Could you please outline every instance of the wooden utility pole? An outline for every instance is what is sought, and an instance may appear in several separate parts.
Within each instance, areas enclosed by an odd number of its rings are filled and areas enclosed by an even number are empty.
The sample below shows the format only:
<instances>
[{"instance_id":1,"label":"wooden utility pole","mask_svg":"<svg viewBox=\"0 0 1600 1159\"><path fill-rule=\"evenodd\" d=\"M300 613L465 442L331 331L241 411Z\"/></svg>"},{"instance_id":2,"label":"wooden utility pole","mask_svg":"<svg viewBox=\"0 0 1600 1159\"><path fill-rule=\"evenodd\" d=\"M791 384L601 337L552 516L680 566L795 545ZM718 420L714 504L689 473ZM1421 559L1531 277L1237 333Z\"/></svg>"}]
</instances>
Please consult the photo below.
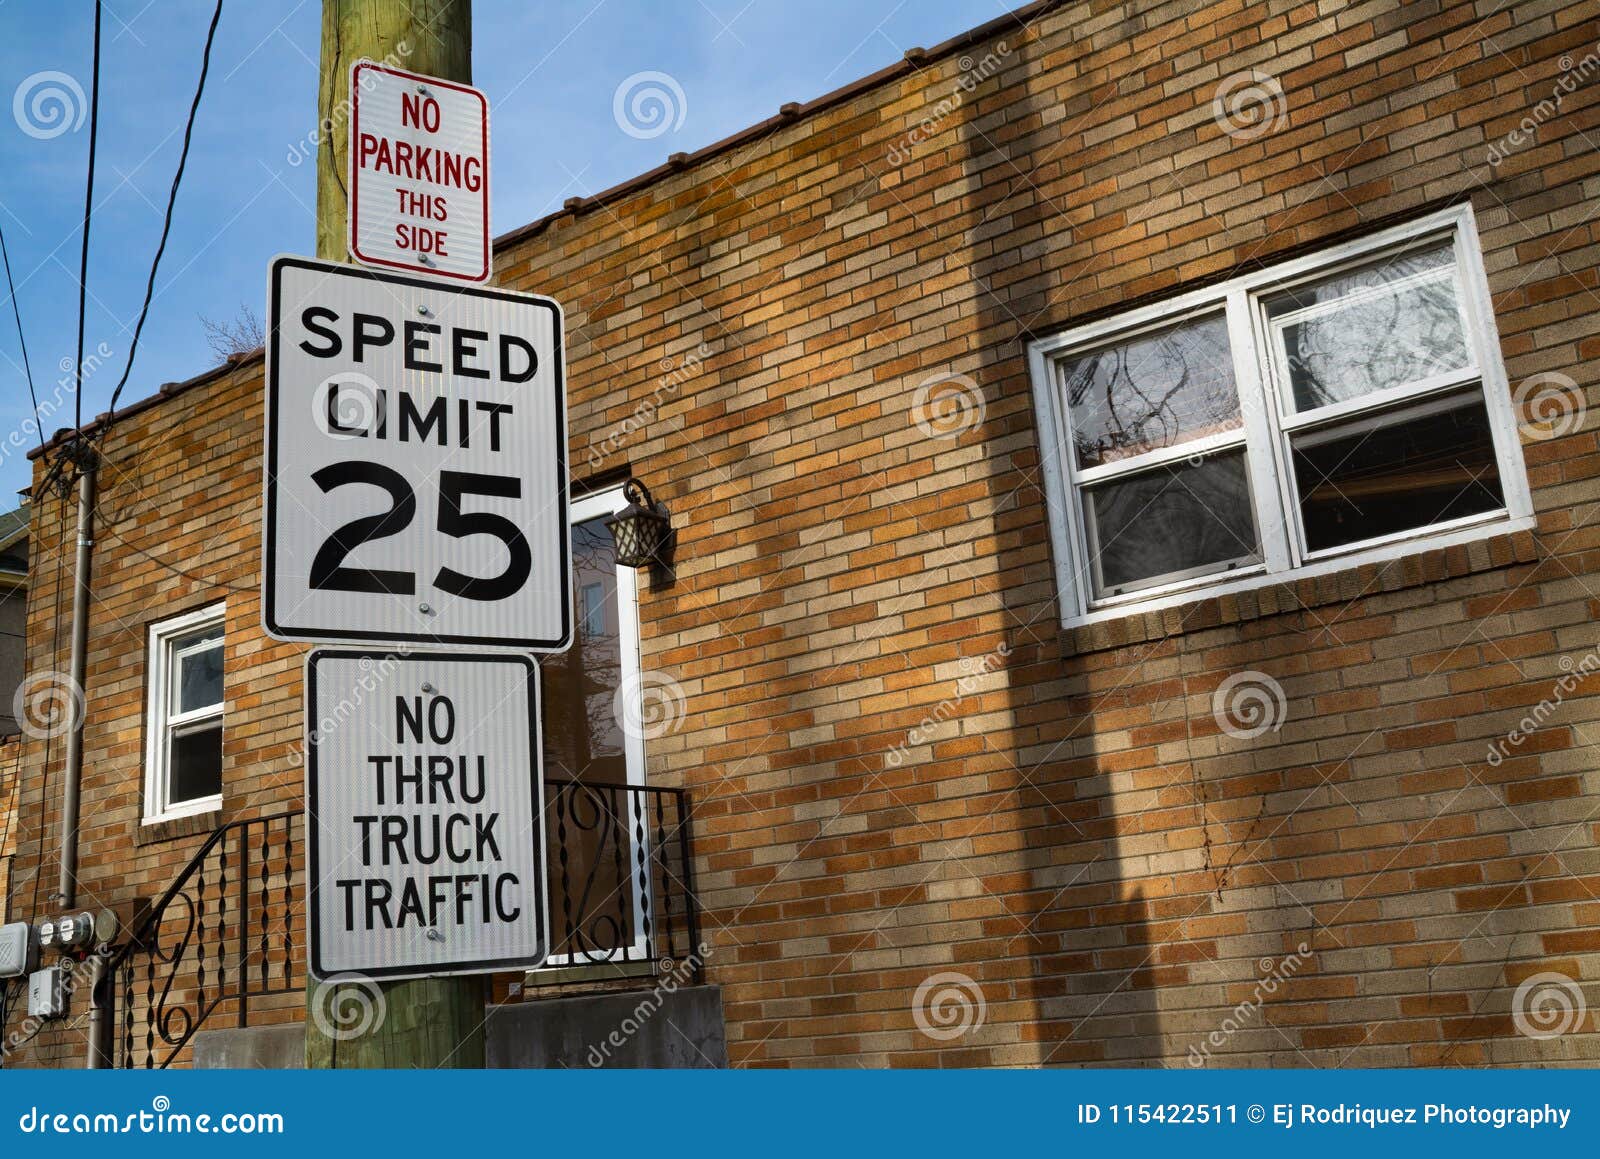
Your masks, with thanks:
<instances>
[{"instance_id":1,"label":"wooden utility pole","mask_svg":"<svg viewBox=\"0 0 1600 1159\"><path fill-rule=\"evenodd\" d=\"M471 0L324 0L319 74L318 121L321 132L317 161L317 257L340 262L350 262L347 245L349 90L351 64L364 58L393 67L467 84L471 83Z\"/></svg>"},{"instance_id":2,"label":"wooden utility pole","mask_svg":"<svg viewBox=\"0 0 1600 1159\"><path fill-rule=\"evenodd\" d=\"M317 257L347 263L347 175L350 67L363 57L397 68L471 84L471 0L323 0L318 107L321 146L317 158ZM307 974L306 1063L309 1068L481 1068L485 1066L485 991L481 977L448 977L363 985L364 995L348 994L349 1006ZM358 1035L326 1034L324 1028L338 1029L339 1021L329 1016L356 1005L371 1005L374 987L381 995L381 1008L370 1021L370 1028Z\"/></svg>"}]
</instances>

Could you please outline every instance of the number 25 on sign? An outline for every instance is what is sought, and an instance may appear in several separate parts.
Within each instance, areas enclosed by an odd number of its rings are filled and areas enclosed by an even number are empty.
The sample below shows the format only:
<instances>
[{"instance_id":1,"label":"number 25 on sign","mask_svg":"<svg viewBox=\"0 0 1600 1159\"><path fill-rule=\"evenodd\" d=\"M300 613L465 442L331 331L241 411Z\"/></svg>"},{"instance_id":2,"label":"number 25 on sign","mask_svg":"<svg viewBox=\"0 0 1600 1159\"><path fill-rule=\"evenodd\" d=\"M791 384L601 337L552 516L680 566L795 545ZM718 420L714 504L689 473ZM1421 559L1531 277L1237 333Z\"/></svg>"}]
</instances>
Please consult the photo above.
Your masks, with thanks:
<instances>
[{"instance_id":1,"label":"number 25 on sign","mask_svg":"<svg viewBox=\"0 0 1600 1159\"><path fill-rule=\"evenodd\" d=\"M275 638L495 645L535 651L562 651L571 633L564 376L560 310L551 299L388 274L295 257L279 257L272 262L269 291L264 516L263 620Z\"/></svg>"}]
</instances>

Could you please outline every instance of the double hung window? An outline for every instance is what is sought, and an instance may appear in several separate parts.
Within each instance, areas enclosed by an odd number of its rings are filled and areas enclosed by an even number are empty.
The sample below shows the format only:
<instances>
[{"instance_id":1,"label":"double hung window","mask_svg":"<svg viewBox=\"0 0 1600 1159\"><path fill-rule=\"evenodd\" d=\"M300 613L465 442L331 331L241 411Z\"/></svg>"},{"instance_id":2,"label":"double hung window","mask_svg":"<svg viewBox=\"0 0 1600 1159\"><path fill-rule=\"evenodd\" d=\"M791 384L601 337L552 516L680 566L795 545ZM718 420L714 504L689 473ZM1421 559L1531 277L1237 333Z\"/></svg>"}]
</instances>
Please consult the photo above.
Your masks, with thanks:
<instances>
[{"instance_id":1,"label":"double hung window","mask_svg":"<svg viewBox=\"0 0 1600 1159\"><path fill-rule=\"evenodd\" d=\"M1068 623L1151 608L1453 542L1531 522L1531 503L1470 211L1466 206L1372 238L1263 270L1155 306L1033 343L1031 355L1064 618Z\"/></svg>"}]
</instances>

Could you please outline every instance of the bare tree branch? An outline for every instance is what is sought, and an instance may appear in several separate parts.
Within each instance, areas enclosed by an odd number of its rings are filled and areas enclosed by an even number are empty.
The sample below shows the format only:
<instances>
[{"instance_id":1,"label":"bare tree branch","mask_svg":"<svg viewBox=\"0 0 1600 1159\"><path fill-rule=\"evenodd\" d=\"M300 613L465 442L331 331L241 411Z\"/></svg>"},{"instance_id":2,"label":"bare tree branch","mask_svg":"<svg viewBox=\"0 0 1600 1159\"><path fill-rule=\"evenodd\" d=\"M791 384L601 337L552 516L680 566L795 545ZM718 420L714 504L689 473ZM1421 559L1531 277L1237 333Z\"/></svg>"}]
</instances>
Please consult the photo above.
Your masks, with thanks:
<instances>
[{"instance_id":1,"label":"bare tree branch","mask_svg":"<svg viewBox=\"0 0 1600 1159\"><path fill-rule=\"evenodd\" d=\"M236 355L253 352L264 345L264 326L261 318L248 304L241 304L238 316L230 321L218 321L201 315L200 320L205 331L209 347L218 358L225 361Z\"/></svg>"}]
</instances>

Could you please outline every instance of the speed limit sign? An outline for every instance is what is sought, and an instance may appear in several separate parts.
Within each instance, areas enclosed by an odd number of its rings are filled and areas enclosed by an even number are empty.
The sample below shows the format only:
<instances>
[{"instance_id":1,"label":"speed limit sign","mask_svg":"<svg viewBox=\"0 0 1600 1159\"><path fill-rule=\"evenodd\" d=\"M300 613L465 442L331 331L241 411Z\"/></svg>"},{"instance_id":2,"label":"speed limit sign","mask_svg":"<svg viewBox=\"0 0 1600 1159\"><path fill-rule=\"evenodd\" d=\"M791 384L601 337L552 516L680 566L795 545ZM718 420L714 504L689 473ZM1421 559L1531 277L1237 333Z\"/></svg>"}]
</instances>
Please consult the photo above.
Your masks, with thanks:
<instances>
[{"instance_id":1,"label":"speed limit sign","mask_svg":"<svg viewBox=\"0 0 1600 1159\"><path fill-rule=\"evenodd\" d=\"M284 640L338 640L491 645L534 651L564 651L571 635L564 370L561 309L548 298L484 288L470 288L282 255L272 261L269 288L264 506L263 621L268 634Z\"/></svg>"}]
</instances>

